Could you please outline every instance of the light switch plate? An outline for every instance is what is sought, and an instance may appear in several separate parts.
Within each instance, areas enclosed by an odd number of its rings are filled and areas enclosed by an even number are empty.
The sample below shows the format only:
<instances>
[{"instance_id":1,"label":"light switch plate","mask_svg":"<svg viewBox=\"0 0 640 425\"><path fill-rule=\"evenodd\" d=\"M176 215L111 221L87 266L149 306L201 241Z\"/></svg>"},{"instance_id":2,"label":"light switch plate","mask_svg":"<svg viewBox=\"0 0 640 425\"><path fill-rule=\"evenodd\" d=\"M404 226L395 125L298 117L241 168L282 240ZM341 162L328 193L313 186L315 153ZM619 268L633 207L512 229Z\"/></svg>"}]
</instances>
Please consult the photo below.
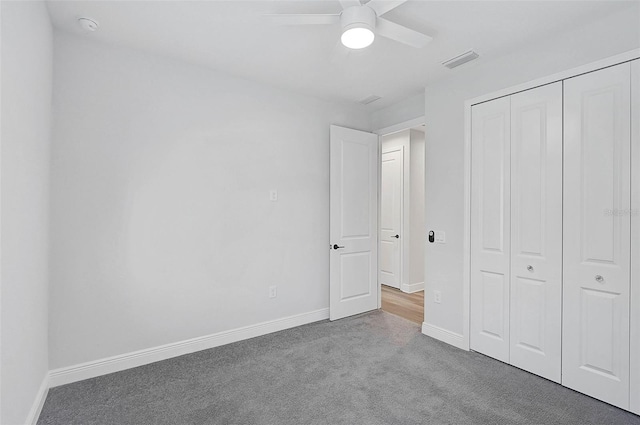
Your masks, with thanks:
<instances>
[{"instance_id":1,"label":"light switch plate","mask_svg":"<svg viewBox=\"0 0 640 425\"><path fill-rule=\"evenodd\" d=\"M270 202L271 201L277 201L278 199L278 195L277 190L270 190L269 195Z\"/></svg>"},{"instance_id":2,"label":"light switch plate","mask_svg":"<svg viewBox=\"0 0 640 425\"><path fill-rule=\"evenodd\" d=\"M445 232L443 231L436 231L435 234L435 242L438 243L446 243Z\"/></svg>"}]
</instances>

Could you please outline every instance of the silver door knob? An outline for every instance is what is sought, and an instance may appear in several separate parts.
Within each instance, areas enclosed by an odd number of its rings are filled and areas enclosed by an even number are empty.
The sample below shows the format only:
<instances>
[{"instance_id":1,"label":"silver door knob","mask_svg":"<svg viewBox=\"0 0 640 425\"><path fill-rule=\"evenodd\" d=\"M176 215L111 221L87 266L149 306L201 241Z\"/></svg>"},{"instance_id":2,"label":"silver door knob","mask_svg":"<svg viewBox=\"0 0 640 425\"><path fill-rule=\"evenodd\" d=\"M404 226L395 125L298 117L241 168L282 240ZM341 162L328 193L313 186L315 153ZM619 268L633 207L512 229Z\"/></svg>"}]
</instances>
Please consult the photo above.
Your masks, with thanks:
<instances>
[{"instance_id":1,"label":"silver door knob","mask_svg":"<svg viewBox=\"0 0 640 425\"><path fill-rule=\"evenodd\" d=\"M529 266L528 264L527 269L529 272L533 272L534 271L534 267L530 265Z\"/></svg>"},{"instance_id":2,"label":"silver door knob","mask_svg":"<svg viewBox=\"0 0 640 425\"><path fill-rule=\"evenodd\" d=\"M596 281L600 283L604 281L604 280L603 276L599 275L596 275L595 278Z\"/></svg>"}]
</instances>

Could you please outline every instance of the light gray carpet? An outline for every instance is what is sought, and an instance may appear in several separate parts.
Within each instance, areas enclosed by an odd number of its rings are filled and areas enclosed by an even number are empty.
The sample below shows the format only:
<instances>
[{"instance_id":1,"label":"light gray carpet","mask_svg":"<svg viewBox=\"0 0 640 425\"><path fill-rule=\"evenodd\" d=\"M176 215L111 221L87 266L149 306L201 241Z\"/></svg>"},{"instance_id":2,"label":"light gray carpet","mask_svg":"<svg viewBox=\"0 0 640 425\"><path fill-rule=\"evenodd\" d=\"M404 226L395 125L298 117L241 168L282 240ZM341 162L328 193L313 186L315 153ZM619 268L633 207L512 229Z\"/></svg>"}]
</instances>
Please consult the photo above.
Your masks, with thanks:
<instances>
[{"instance_id":1,"label":"light gray carpet","mask_svg":"<svg viewBox=\"0 0 640 425\"><path fill-rule=\"evenodd\" d=\"M38 424L83 425L106 424L368 424L640 424L639 417L515 368L475 353L462 351L422 335L417 325L391 314L379 311L334 322L324 321L72 384L51 389Z\"/></svg>"}]
</instances>

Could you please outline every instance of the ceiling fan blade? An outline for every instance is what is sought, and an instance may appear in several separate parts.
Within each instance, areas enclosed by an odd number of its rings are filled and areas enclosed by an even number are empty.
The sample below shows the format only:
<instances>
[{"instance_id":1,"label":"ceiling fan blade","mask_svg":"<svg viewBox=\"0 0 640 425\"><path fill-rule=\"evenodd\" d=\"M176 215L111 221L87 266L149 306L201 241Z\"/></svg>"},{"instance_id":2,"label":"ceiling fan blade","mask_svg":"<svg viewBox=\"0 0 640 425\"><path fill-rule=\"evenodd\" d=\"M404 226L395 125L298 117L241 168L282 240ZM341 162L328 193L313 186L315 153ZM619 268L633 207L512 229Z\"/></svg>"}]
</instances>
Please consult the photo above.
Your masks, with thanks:
<instances>
[{"instance_id":1,"label":"ceiling fan blade","mask_svg":"<svg viewBox=\"0 0 640 425\"><path fill-rule=\"evenodd\" d=\"M408 0L372 0L365 4L376 12L377 16L380 16L401 5Z\"/></svg>"},{"instance_id":2,"label":"ceiling fan blade","mask_svg":"<svg viewBox=\"0 0 640 425\"><path fill-rule=\"evenodd\" d=\"M340 0L340 3L344 9L354 6L361 6L361 4L359 0Z\"/></svg>"},{"instance_id":3,"label":"ceiling fan blade","mask_svg":"<svg viewBox=\"0 0 640 425\"><path fill-rule=\"evenodd\" d=\"M410 46L418 48L422 48L433 39L429 36L395 23L379 17L376 22L376 28L375 30L376 34L380 35Z\"/></svg>"},{"instance_id":4,"label":"ceiling fan blade","mask_svg":"<svg viewBox=\"0 0 640 425\"><path fill-rule=\"evenodd\" d=\"M340 14L267 14L266 17L276 24L285 25L325 25L337 23L340 21Z\"/></svg>"}]
</instances>

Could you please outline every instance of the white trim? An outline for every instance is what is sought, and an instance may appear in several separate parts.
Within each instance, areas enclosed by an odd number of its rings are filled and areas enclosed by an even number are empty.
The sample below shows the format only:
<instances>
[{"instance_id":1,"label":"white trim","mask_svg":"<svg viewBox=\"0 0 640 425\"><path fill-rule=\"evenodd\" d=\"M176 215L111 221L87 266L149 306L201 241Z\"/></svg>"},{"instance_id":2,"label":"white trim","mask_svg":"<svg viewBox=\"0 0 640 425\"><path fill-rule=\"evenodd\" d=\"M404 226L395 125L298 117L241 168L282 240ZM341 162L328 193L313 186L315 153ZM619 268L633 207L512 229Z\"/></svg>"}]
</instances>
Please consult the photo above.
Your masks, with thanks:
<instances>
[{"instance_id":1,"label":"white trim","mask_svg":"<svg viewBox=\"0 0 640 425\"><path fill-rule=\"evenodd\" d=\"M49 376L47 373L44 377L35 399L25 422L26 425L36 425L48 394L49 386Z\"/></svg>"},{"instance_id":2,"label":"white trim","mask_svg":"<svg viewBox=\"0 0 640 425\"><path fill-rule=\"evenodd\" d=\"M424 282L417 282L419 283L406 284L402 284L401 290L406 293L412 293L419 292L424 290Z\"/></svg>"},{"instance_id":3,"label":"white trim","mask_svg":"<svg viewBox=\"0 0 640 425\"><path fill-rule=\"evenodd\" d=\"M377 204L376 217L378 221L377 226L377 254L379 257L380 249L380 243L381 237L380 226L381 206L381 195L382 173L382 136L378 134L378 165L377 188ZM378 304L378 309L382 309L382 285L379 278L379 258L377 258L377 265L376 276L377 280Z\"/></svg>"},{"instance_id":4,"label":"white trim","mask_svg":"<svg viewBox=\"0 0 640 425\"><path fill-rule=\"evenodd\" d=\"M470 291L471 269L471 106L465 103L464 116L464 129L465 133L464 140L464 156L463 160L464 168L464 212L463 235L463 286L462 290L463 300L463 328L462 335L465 341L466 347L470 347Z\"/></svg>"},{"instance_id":5,"label":"white trim","mask_svg":"<svg viewBox=\"0 0 640 425\"><path fill-rule=\"evenodd\" d=\"M411 237L410 232L411 228L410 217L411 195L411 131L409 128L406 142L403 145L403 154L402 152L403 162L402 189L403 193L402 197L401 224L401 231L400 235L401 239L400 288L409 283L410 269L410 241Z\"/></svg>"},{"instance_id":6,"label":"white trim","mask_svg":"<svg viewBox=\"0 0 640 425\"><path fill-rule=\"evenodd\" d=\"M424 115L419 117L415 118L374 131L374 134L377 134L381 136L385 136L394 133L405 130L415 127L423 125L426 123Z\"/></svg>"},{"instance_id":7,"label":"white trim","mask_svg":"<svg viewBox=\"0 0 640 425\"><path fill-rule=\"evenodd\" d=\"M455 333L433 325L428 324L423 322L422 327L422 333L428 336L446 343L463 350L469 351L468 341L463 335Z\"/></svg>"},{"instance_id":8,"label":"white trim","mask_svg":"<svg viewBox=\"0 0 640 425\"><path fill-rule=\"evenodd\" d=\"M636 49L558 73L480 96L466 100L464 104L464 125L465 129L464 146L464 192L463 255L463 338L468 348L470 337L469 331L470 287L470 245L471 232L470 225L471 213L470 209L471 199L471 109L473 105L520 92L544 85L568 79L576 76L640 58L640 49Z\"/></svg>"},{"instance_id":9,"label":"white trim","mask_svg":"<svg viewBox=\"0 0 640 425\"><path fill-rule=\"evenodd\" d=\"M640 121L637 117L640 113L640 60L636 60L631 65L631 115L632 119L631 146L632 163L631 168L632 175L631 180L631 209L632 213L631 218L632 243L631 250L631 286L630 290L631 300L630 359L636 359L640 358ZM630 410L640 416L640 366L639 362L631 360L630 371Z\"/></svg>"},{"instance_id":10,"label":"white trim","mask_svg":"<svg viewBox=\"0 0 640 425\"><path fill-rule=\"evenodd\" d=\"M318 321L329 319L329 308L318 310L230 330L151 348L57 369L51 371L49 377L50 387L54 387L116 372L191 353L287 329Z\"/></svg>"}]
</instances>

